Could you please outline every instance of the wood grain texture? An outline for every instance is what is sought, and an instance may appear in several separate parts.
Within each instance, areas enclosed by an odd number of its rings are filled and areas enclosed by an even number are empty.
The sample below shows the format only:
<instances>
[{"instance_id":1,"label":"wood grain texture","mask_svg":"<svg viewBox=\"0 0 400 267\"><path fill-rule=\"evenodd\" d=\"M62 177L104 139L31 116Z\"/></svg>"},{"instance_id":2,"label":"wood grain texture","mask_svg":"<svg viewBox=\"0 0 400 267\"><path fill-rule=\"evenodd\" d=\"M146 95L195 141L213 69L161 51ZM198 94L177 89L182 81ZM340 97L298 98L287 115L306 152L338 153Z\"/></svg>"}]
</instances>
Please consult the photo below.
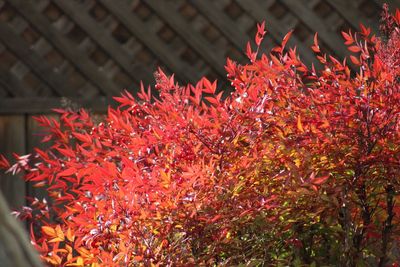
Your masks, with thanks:
<instances>
[{"instance_id":1,"label":"wood grain texture","mask_svg":"<svg viewBox=\"0 0 400 267\"><path fill-rule=\"evenodd\" d=\"M66 102L70 102L75 106L79 108L86 108L90 111L97 112L106 112L109 105L115 105L115 101L108 97L98 97L84 98L66 97L62 98L54 97L33 97L31 98L0 98L0 114L23 114L25 113L32 114L51 113L53 108L60 108L64 106Z\"/></svg>"},{"instance_id":2,"label":"wood grain texture","mask_svg":"<svg viewBox=\"0 0 400 267\"><path fill-rule=\"evenodd\" d=\"M12 153L16 153L23 156L26 152L25 123L25 115L14 115L4 116L4 115L0 117L0 153L4 155L7 159L12 159ZM13 209L19 208L25 204L25 194L26 192L24 180L19 175L15 176L10 174L4 174L3 169L0 172L0 191L2 191L8 202L8 205Z\"/></svg>"}]
</instances>

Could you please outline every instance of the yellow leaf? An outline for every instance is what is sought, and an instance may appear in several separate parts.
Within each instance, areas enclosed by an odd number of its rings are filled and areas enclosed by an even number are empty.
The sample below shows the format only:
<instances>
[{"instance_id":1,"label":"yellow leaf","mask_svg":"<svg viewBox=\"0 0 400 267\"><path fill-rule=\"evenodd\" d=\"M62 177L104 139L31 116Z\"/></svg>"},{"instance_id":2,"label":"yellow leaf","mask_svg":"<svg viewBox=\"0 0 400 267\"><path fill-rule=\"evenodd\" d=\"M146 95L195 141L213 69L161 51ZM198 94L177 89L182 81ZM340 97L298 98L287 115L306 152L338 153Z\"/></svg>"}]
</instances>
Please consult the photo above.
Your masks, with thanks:
<instances>
[{"instance_id":1,"label":"yellow leaf","mask_svg":"<svg viewBox=\"0 0 400 267\"><path fill-rule=\"evenodd\" d=\"M153 232L153 234L158 235L160 232L156 229L154 229Z\"/></svg>"},{"instance_id":2,"label":"yellow leaf","mask_svg":"<svg viewBox=\"0 0 400 267\"><path fill-rule=\"evenodd\" d=\"M160 172L162 180L162 183L165 188L168 188L170 184L170 173L165 173L162 169Z\"/></svg>"},{"instance_id":3,"label":"yellow leaf","mask_svg":"<svg viewBox=\"0 0 400 267\"><path fill-rule=\"evenodd\" d=\"M71 260L73 256L72 251L72 247L67 244L66 243L65 247L68 252L67 256L67 260L68 262L71 261Z\"/></svg>"},{"instance_id":4,"label":"yellow leaf","mask_svg":"<svg viewBox=\"0 0 400 267\"><path fill-rule=\"evenodd\" d=\"M231 235L231 233L229 230L226 234L226 238L229 239L230 239Z\"/></svg>"},{"instance_id":5,"label":"yellow leaf","mask_svg":"<svg viewBox=\"0 0 400 267\"><path fill-rule=\"evenodd\" d=\"M58 266L60 266L61 262L61 258L56 255L54 255L50 257L44 257L45 260L53 265Z\"/></svg>"},{"instance_id":6,"label":"yellow leaf","mask_svg":"<svg viewBox=\"0 0 400 267\"><path fill-rule=\"evenodd\" d=\"M68 227L66 234L67 239L72 242L74 241L75 237L72 233L71 229L69 228Z\"/></svg>"},{"instance_id":7,"label":"yellow leaf","mask_svg":"<svg viewBox=\"0 0 400 267\"><path fill-rule=\"evenodd\" d=\"M84 266L84 262L82 257L77 257L77 259L75 263L71 263L66 265L67 266L76 266L81 267L81 266L83 267Z\"/></svg>"},{"instance_id":8,"label":"yellow leaf","mask_svg":"<svg viewBox=\"0 0 400 267\"><path fill-rule=\"evenodd\" d=\"M299 168L301 164L301 160L297 158L297 159L294 160L296 166Z\"/></svg>"},{"instance_id":9,"label":"yellow leaf","mask_svg":"<svg viewBox=\"0 0 400 267\"><path fill-rule=\"evenodd\" d=\"M117 225L116 224L112 224L110 227L110 231L111 233L115 233L117 230Z\"/></svg>"},{"instance_id":10,"label":"yellow leaf","mask_svg":"<svg viewBox=\"0 0 400 267\"><path fill-rule=\"evenodd\" d=\"M65 240L58 237L56 237L48 241L48 243L61 242Z\"/></svg>"},{"instance_id":11,"label":"yellow leaf","mask_svg":"<svg viewBox=\"0 0 400 267\"><path fill-rule=\"evenodd\" d=\"M59 237L60 241L64 241L65 237L64 238L64 234L60 226L61 225L57 225L55 229L57 237L58 239Z\"/></svg>"},{"instance_id":12,"label":"yellow leaf","mask_svg":"<svg viewBox=\"0 0 400 267\"><path fill-rule=\"evenodd\" d=\"M72 253L72 247L70 245L66 244L65 247L66 250L70 253Z\"/></svg>"},{"instance_id":13,"label":"yellow leaf","mask_svg":"<svg viewBox=\"0 0 400 267\"><path fill-rule=\"evenodd\" d=\"M80 247L76 249L79 254L86 259L90 259L93 258L93 254L90 253L90 251L83 247Z\"/></svg>"}]
</instances>

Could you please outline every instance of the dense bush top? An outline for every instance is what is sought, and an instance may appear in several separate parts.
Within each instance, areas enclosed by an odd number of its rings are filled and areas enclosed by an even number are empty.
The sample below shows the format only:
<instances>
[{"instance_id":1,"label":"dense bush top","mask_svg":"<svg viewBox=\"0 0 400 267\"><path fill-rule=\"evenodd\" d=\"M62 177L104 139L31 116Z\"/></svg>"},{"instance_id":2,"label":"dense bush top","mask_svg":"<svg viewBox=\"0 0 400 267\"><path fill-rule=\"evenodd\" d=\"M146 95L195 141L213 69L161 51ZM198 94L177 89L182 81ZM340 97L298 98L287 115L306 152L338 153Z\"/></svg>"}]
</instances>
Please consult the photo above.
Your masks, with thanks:
<instances>
[{"instance_id":1,"label":"dense bush top","mask_svg":"<svg viewBox=\"0 0 400 267\"><path fill-rule=\"evenodd\" d=\"M400 10L391 15L383 11L382 38L378 38L362 25L359 33L344 32L345 43L352 53L350 59L356 72L352 72L346 60L341 61L320 51L316 34L312 48L322 66L321 71L305 66L296 54L296 50L284 48L290 34L269 55L257 53L265 33L264 24L258 25L255 51L249 43L247 48L248 64L240 65L228 59L226 69L234 91L223 100L222 93L216 93L217 83L203 78L195 85L180 86L160 70L156 74L158 97L152 97L151 90L143 87L136 98L127 92L115 99L121 104L115 109L110 108L106 117L100 120L83 111L56 110L60 115L59 122L42 117L36 119L49 130L43 141L51 141L52 147L44 151L37 149L34 155L17 156L18 162L12 166L2 157L0 165L12 172L26 171L25 179L48 190L49 200L33 199L29 207L25 207L16 214L31 223L31 238L46 263L59 266L115 266L240 265L300 265L383 266L399 261L400 255L396 248L399 241L400 107L400 31Z\"/></svg>"}]
</instances>

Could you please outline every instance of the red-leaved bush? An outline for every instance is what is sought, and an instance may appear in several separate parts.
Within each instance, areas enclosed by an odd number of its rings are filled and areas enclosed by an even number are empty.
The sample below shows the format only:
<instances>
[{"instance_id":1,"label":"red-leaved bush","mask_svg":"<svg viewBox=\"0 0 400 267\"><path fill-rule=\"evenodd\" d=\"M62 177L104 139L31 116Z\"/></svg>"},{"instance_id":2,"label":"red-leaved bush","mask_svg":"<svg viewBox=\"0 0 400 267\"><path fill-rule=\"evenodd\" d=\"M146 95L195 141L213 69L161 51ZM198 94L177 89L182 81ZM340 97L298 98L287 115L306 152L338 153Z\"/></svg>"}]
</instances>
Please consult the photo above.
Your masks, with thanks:
<instances>
[{"instance_id":1,"label":"red-leaved bush","mask_svg":"<svg viewBox=\"0 0 400 267\"><path fill-rule=\"evenodd\" d=\"M26 171L25 180L48 190L48 200L33 199L31 204L18 212L18 216L30 222L32 241L47 264L61 266L202 266L247 264L251 266L289 265L394 266L399 262L400 170L400 10L391 16L385 7L381 29L385 37L379 38L362 25L359 33L343 32L345 42L352 54L350 58L357 72L352 71L346 62L324 54L319 48L317 34L312 49L323 67L320 71L305 66L296 54L296 49L285 49L290 33L283 40L281 46L274 48L269 55L258 55L258 49L265 33L264 24L259 25L255 41L257 48L247 47L248 64L240 65L228 59L226 69L235 92L223 100L222 93L216 93L217 83L203 78L195 85L180 86L160 70L156 74L158 97L152 97L151 91L143 88L136 98L127 92L114 99L121 104L115 109L109 108L107 116L99 123L84 111L55 110L60 114L60 121L40 117L36 119L49 131L44 141L51 141L52 146L44 151L37 149L32 156L17 157L18 162L11 167L3 156L0 166L15 172Z\"/></svg>"}]
</instances>

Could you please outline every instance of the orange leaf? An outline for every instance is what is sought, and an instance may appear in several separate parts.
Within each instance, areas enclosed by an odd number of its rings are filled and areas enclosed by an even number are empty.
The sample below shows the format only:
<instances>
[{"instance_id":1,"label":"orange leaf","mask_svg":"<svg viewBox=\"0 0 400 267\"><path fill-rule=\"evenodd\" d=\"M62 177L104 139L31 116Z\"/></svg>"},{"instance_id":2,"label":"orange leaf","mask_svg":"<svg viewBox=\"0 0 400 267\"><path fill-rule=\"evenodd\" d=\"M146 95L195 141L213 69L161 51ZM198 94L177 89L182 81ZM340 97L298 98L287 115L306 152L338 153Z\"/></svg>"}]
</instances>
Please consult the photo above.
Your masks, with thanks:
<instances>
[{"instance_id":1,"label":"orange leaf","mask_svg":"<svg viewBox=\"0 0 400 267\"><path fill-rule=\"evenodd\" d=\"M58 255L54 254L52 256L48 257L43 257L45 260L55 266L59 266L61 265L61 261L62 261L60 257Z\"/></svg>"},{"instance_id":2,"label":"orange leaf","mask_svg":"<svg viewBox=\"0 0 400 267\"><path fill-rule=\"evenodd\" d=\"M170 184L170 173L166 173L162 170L161 169L160 173L162 181L163 186L166 188L168 188Z\"/></svg>"},{"instance_id":3,"label":"orange leaf","mask_svg":"<svg viewBox=\"0 0 400 267\"><path fill-rule=\"evenodd\" d=\"M63 240L64 240L64 234L60 226L61 225L57 225L55 229L57 236L58 237Z\"/></svg>"},{"instance_id":4,"label":"orange leaf","mask_svg":"<svg viewBox=\"0 0 400 267\"><path fill-rule=\"evenodd\" d=\"M357 46L352 46L348 47L348 50L352 52L356 53L361 51L361 48Z\"/></svg>"},{"instance_id":5,"label":"orange leaf","mask_svg":"<svg viewBox=\"0 0 400 267\"><path fill-rule=\"evenodd\" d=\"M301 121L301 117L302 116L298 115L297 120L297 127L300 132L304 132L304 129Z\"/></svg>"},{"instance_id":6,"label":"orange leaf","mask_svg":"<svg viewBox=\"0 0 400 267\"><path fill-rule=\"evenodd\" d=\"M50 243L57 242L61 242L65 240L64 234L60 226L61 225L57 225L54 229L50 227L44 226L43 225L42 229L45 233L51 237L53 238L48 241Z\"/></svg>"},{"instance_id":7,"label":"orange leaf","mask_svg":"<svg viewBox=\"0 0 400 267\"><path fill-rule=\"evenodd\" d=\"M50 237L56 237L57 233L56 235L56 230L49 226L42 226L42 231L47 235Z\"/></svg>"},{"instance_id":8,"label":"orange leaf","mask_svg":"<svg viewBox=\"0 0 400 267\"><path fill-rule=\"evenodd\" d=\"M67 231L66 236L69 241L73 242L75 238L75 237L72 232L70 228L68 228Z\"/></svg>"},{"instance_id":9,"label":"orange leaf","mask_svg":"<svg viewBox=\"0 0 400 267\"><path fill-rule=\"evenodd\" d=\"M76 248L76 250L80 255L86 259L89 259L93 258L93 254L91 254L89 250L83 247L78 247L80 248Z\"/></svg>"}]
</instances>

